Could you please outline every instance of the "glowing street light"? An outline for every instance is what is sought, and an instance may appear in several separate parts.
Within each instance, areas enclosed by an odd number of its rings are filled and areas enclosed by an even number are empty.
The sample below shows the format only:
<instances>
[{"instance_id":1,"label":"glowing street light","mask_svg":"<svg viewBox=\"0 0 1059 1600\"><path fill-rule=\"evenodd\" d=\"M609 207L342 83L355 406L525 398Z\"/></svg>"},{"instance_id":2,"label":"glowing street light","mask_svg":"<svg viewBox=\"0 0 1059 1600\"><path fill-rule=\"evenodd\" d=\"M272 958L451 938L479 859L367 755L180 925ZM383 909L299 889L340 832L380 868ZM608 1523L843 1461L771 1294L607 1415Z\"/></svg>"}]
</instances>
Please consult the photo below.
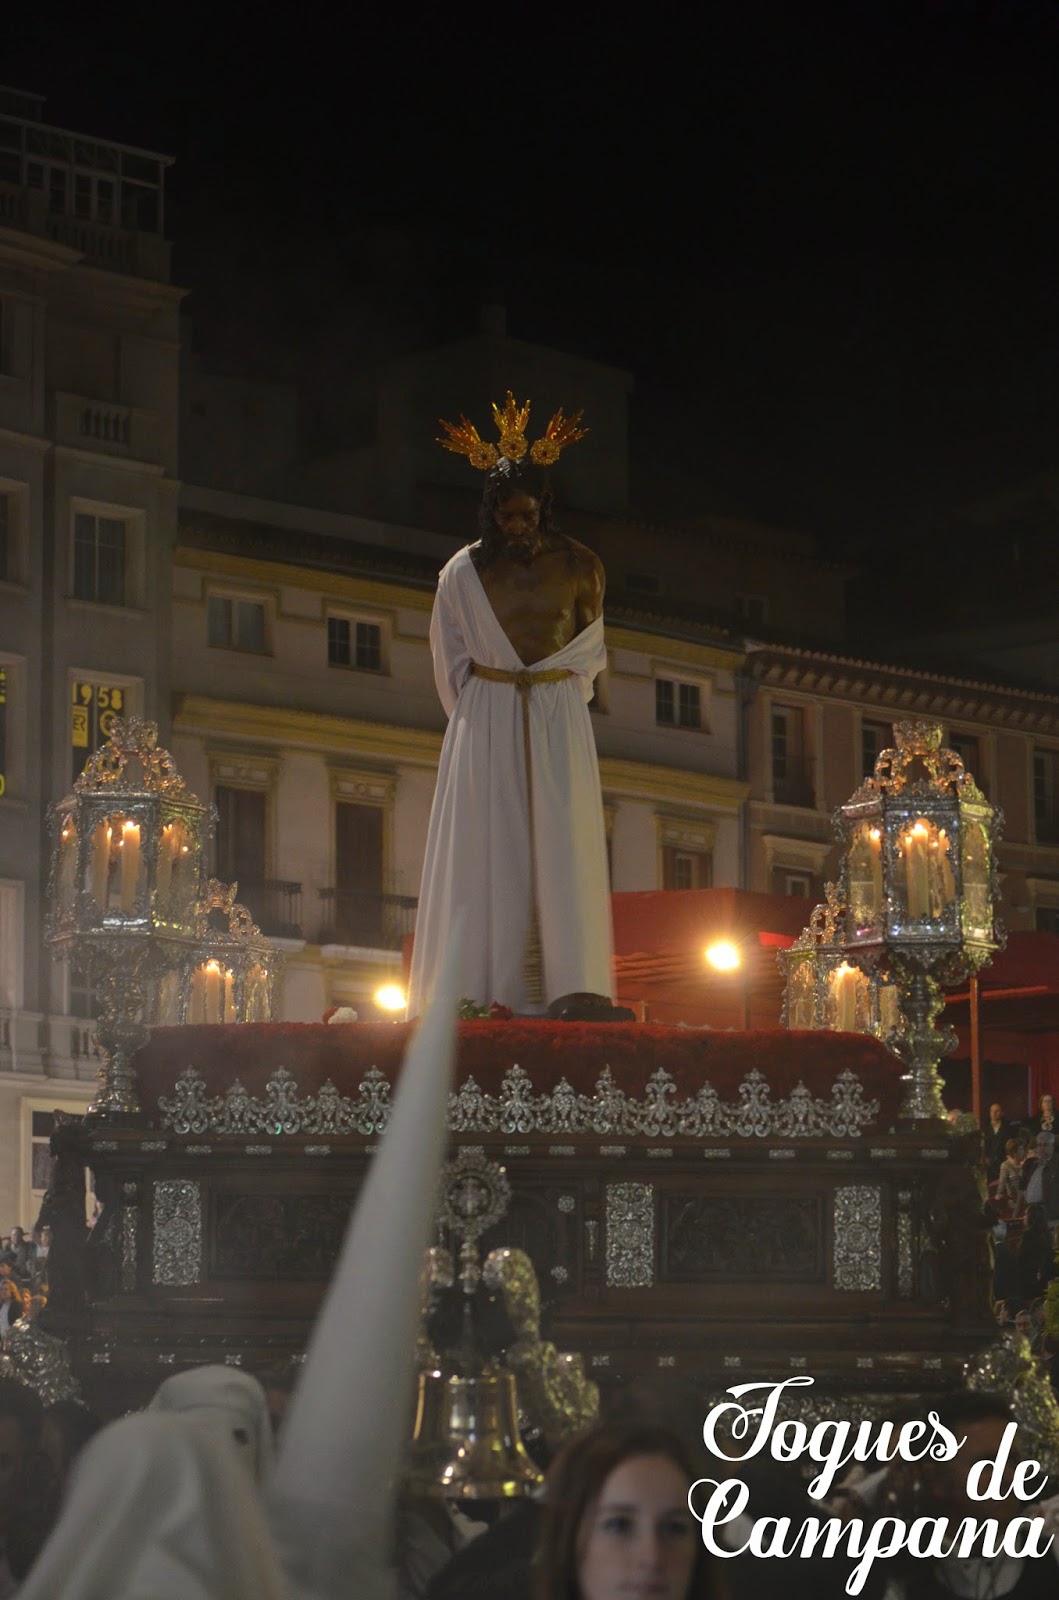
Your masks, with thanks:
<instances>
[{"instance_id":1,"label":"glowing street light","mask_svg":"<svg viewBox=\"0 0 1059 1600\"><path fill-rule=\"evenodd\" d=\"M404 990L397 984L389 983L381 986L376 990L373 997L374 1003L379 1009L389 1012L398 1012L406 1010L407 1000Z\"/></svg>"},{"instance_id":2,"label":"glowing street light","mask_svg":"<svg viewBox=\"0 0 1059 1600\"><path fill-rule=\"evenodd\" d=\"M729 940L722 939L714 942L706 948L705 955L706 962L718 972L730 972L738 970L742 964L742 958L738 947Z\"/></svg>"}]
</instances>

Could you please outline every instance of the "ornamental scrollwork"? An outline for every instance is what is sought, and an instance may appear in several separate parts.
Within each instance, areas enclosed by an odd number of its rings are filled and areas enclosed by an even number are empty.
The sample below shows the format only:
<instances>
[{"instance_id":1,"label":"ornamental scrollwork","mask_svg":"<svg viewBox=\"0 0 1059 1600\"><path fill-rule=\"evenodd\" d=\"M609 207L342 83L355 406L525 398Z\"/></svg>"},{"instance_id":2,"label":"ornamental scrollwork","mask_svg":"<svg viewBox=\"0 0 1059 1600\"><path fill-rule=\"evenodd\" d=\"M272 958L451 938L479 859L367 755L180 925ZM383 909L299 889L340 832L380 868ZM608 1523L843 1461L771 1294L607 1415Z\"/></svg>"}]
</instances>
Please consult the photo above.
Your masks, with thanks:
<instances>
[{"instance_id":1,"label":"ornamental scrollwork","mask_svg":"<svg viewBox=\"0 0 1059 1600\"><path fill-rule=\"evenodd\" d=\"M505 1071L498 1094L487 1093L470 1077L449 1097L448 1130L456 1134L640 1136L652 1139L857 1138L879 1115L879 1101L866 1099L858 1076L847 1069L834 1080L829 1097L815 1095L800 1082L786 1098L774 1099L765 1075L755 1068L741 1080L736 1101L726 1101L707 1083L690 1096L680 1097L673 1077L660 1067L649 1076L642 1098L620 1089L609 1067L603 1068L591 1094L578 1092L563 1078L554 1089L535 1093L529 1074L517 1064ZM190 1066L176 1079L172 1096L159 1098L162 1127L176 1135L237 1134L379 1135L387 1128L392 1102L392 1087L375 1066L366 1072L352 1097L343 1094L328 1080L316 1094L300 1095L295 1077L282 1066L268 1078L263 1096L252 1096L237 1079L222 1095L211 1096L197 1070Z\"/></svg>"}]
</instances>

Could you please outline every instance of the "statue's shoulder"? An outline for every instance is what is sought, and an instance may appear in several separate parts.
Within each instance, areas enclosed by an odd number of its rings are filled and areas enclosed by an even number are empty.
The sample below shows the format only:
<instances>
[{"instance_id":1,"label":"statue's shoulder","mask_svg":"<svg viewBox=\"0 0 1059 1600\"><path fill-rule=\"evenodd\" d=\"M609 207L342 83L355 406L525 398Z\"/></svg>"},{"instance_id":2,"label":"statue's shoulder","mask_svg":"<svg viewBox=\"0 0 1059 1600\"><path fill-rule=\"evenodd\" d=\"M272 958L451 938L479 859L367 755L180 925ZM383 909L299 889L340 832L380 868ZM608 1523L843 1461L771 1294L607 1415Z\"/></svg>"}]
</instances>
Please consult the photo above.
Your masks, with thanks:
<instances>
[{"instance_id":1,"label":"statue's shoulder","mask_svg":"<svg viewBox=\"0 0 1059 1600\"><path fill-rule=\"evenodd\" d=\"M446 562L439 573L438 582L439 590L446 586L459 581L460 577L470 568L474 566L474 555L479 547L480 542L462 548Z\"/></svg>"},{"instance_id":2,"label":"statue's shoulder","mask_svg":"<svg viewBox=\"0 0 1059 1600\"><path fill-rule=\"evenodd\" d=\"M562 535L563 539L571 561L580 575L594 577L603 575L603 565L597 554L588 547L568 535Z\"/></svg>"}]
</instances>

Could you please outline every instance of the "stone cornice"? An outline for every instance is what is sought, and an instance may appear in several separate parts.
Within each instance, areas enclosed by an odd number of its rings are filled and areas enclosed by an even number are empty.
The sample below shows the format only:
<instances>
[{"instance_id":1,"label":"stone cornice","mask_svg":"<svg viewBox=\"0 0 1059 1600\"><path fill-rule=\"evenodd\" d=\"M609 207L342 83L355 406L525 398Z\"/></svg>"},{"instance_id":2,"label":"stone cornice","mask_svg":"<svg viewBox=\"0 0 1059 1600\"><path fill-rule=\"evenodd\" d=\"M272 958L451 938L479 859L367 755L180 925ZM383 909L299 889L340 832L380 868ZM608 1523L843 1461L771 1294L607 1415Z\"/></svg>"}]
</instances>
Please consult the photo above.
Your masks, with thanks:
<instances>
[{"instance_id":1,"label":"stone cornice","mask_svg":"<svg viewBox=\"0 0 1059 1600\"><path fill-rule=\"evenodd\" d=\"M433 593L400 580L386 581L328 570L306 567L245 555L177 546L173 560L174 566L215 576L312 591L340 600L363 604L384 605L427 612L433 608Z\"/></svg>"},{"instance_id":2,"label":"stone cornice","mask_svg":"<svg viewBox=\"0 0 1059 1600\"><path fill-rule=\"evenodd\" d=\"M732 810L738 808L747 798L750 785L737 779L661 765L601 756L599 763L601 782L605 793L638 795L658 801Z\"/></svg>"},{"instance_id":3,"label":"stone cornice","mask_svg":"<svg viewBox=\"0 0 1059 1600\"><path fill-rule=\"evenodd\" d=\"M627 619L617 626L605 625L607 649L623 649L642 654L655 654L668 660L675 660L702 668L737 672L745 661L743 652L687 637L687 624L673 623L677 633L666 633L650 628L639 629L633 620Z\"/></svg>"},{"instance_id":4,"label":"stone cornice","mask_svg":"<svg viewBox=\"0 0 1059 1600\"><path fill-rule=\"evenodd\" d=\"M928 715L989 723L1021 731L1059 733L1059 696L886 664L822 653L770 647L751 653L746 670L762 685L786 692L800 693L906 715Z\"/></svg>"},{"instance_id":5,"label":"stone cornice","mask_svg":"<svg viewBox=\"0 0 1059 1600\"><path fill-rule=\"evenodd\" d=\"M334 754L407 765L436 767L441 747L441 733L319 713L221 700L186 693L177 697L173 721L174 732L186 736L209 736L249 742L257 748L299 747Z\"/></svg>"}]
</instances>

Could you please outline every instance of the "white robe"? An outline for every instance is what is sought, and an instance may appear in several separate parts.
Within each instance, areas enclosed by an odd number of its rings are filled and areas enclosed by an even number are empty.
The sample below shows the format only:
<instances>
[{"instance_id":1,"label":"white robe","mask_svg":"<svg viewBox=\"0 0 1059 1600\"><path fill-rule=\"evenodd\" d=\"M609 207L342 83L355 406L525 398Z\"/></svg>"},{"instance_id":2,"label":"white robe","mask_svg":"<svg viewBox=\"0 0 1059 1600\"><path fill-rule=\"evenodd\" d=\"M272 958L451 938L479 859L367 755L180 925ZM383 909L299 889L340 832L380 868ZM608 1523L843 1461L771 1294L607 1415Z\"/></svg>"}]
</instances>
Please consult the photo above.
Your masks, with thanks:
<instances>
[{"instance_id":1,"label":"white robe","mask_svg":"<svg viewBox=\"0 0 1059 1600\"><path fill-rule=\"evenodd\" d=\"M455 992L481 1005L497 1002L526 1013L524 959L530 916L530 846L521 694L514 684L472 676L472 662L504 671L568 669L573 677L532 686L529 696L537 903L541 949L544 1004L573 992L612 994L612 937L607 858L598 765L588 704L594 679L607 663L602 617L592 622L567 645L542 661L523 664L496 617L467 548L451 559L440 574L430 629L436 684L449 721L442 749L428 835L416 926L408 1012L417 1016L431 994L457 904L467 906L467 928Z\"/></svg>"}]
</instances>

